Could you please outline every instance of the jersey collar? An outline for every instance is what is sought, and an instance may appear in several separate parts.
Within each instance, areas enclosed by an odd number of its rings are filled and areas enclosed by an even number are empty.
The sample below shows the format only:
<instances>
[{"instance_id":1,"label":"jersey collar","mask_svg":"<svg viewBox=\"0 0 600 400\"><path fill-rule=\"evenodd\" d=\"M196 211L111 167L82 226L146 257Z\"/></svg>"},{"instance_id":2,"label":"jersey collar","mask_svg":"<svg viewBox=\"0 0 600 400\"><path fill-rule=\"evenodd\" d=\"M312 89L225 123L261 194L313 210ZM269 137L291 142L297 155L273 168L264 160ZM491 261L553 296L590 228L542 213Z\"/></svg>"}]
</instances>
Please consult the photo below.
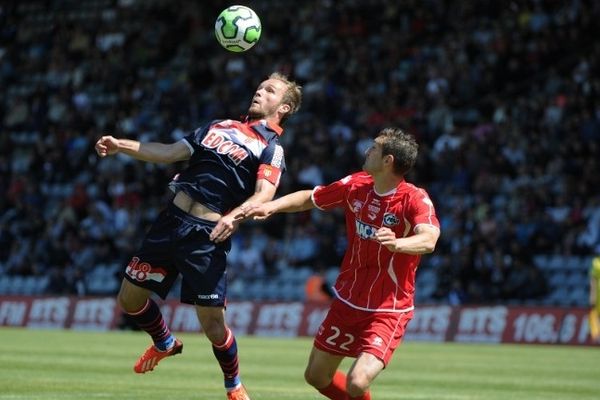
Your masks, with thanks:
<instances>
[{"instance_id":1,"label":"jersey collar","mask_svg":"<svg viewBox=\"0 0 600 400\"><path fill-rule=\"evenodd\" d=\"M277 136L281 136L283 132L283 128L279 125L269 121L265 119L255 120L250 120L248 116L245 116L242 120L251 127L258 125L262 125L265 126L277 134Z\"/></svg>"},{"instance_id":2,"label":"jersey collar","mask_svg":"<svg viewBox=\"0 0 600 400\"><path fill-rule=\"evenodd\" d=\"M388 191L384 193L378 193L373 184L373 191L376 195L380 197L384 197L392 195L396 193L397 192L402 192L406 186L406 181L402 180L397 186Z\"/></svg>"}]
</instances>

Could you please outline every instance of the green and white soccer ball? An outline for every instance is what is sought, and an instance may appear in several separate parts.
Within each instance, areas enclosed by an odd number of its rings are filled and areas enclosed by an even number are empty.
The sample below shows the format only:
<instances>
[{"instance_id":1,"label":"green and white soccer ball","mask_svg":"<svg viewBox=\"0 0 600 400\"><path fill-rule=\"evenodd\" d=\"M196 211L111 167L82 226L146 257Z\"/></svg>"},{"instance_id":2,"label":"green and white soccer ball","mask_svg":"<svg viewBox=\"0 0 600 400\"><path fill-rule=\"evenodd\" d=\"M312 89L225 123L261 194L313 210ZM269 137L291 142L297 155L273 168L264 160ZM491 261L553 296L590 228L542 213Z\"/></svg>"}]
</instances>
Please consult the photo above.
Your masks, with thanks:
<instances>
[{"instance_id":1,"label":"green and white soccer ball","mask_svg":"<svg viewBox=\"0 0 600 400\"><path fill-rule=\"evenodd\" d=\"M254 11L247 7L239 5L234 5L227 8L220 13L215 23L215 34L218 42L226 49L233 52L243 52L253 47L259 40L262 30L260 19Z\"/></svg>"}]
</instances>

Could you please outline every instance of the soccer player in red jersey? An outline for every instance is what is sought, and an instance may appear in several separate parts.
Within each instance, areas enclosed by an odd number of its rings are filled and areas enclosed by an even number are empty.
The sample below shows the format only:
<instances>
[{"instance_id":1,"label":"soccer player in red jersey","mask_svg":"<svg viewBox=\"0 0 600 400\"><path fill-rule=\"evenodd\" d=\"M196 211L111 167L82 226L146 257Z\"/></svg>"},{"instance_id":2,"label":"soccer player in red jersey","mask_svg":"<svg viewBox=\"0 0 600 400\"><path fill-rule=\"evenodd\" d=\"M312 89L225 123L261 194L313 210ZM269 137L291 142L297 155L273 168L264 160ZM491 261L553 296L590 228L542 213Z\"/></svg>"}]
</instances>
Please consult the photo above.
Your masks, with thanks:
<instances>
[{"instance_id":1,"label":"soccer player in red jersey","mask_svg":"<svg viewBox=\"0 0 600 400\"><path fill-rule=\"evenodd\" d=\"M96 142L96 151L100 157L122 153L139 160L156 163L171 163L189 159L187 166L169 185L175 194L171 202L160 214L146 235L141 247L127 265L118 298L121 307L137 325L151 336L153 342L134 365L134 372L141 373L151 372L162 359L182 352L183 344L174 336L165 322L158 306L151 297L152 291L164 299L180 274L182 276L181 302L194 305L201 326L212 345L213 352L224 374L224 381L228 400L250 400L240 378L236 338L225 322L226 284L226 256L231 246L230 237L240 223L235 218L241 204L247 200L259 203L273 198L285 167L283 150L279 142L283 122L300 107L301 99L301 88L282 74L273 73L259 85L253 97L245 120L215 120L195 130L178 142L170 144L154 143L143 143L133 140L103 136Z\"/></svg>"},{"instance_id":2,"label":"soccer player in red jersey","mask_svg":"<svg viewBox=\"0 0 600 400\"><path fill-rule=\"evenodd\" d=\"M362 172L353 174L329 185L296 192L263 204L246 203L241 206L242 212L238 217L263 219L276 212L297 212L317 208L324 210L344 208L348 245L334 288L335 296L327 315L316 335L305 373L307 382L328 398L335 400L356 399L371 399L369 387L378 374L385 368L402 339L407 325L413 315L416 270L422 255L433 251L440 234L439 224L433 204L426 191L407 182L404 177L416 161L418 146L414 138L398 129L386 128L381 131L367 152ZM346 375L337 369L344 357L357 358Z\"/></svg>"}]
</instances>

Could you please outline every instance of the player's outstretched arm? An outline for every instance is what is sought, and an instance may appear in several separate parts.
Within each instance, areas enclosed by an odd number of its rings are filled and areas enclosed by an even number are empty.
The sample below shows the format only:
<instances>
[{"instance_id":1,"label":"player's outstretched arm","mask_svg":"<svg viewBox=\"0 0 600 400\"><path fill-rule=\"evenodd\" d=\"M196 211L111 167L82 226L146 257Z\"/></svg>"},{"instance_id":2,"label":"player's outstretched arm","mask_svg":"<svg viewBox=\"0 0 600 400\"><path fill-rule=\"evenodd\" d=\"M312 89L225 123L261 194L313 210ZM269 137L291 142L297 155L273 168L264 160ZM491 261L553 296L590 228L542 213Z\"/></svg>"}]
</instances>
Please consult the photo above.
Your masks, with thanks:
<instances>
[{"instance_id":1,"label":"player's outstretched arm","mask_svg":"<svg viewBox=\"0 0 600 400\"><path fill-rule=\"evenodd\" d=\"M95 148L98 155L102 157L119 153L126 154L138 160L156 163L172 163L178 161L187 160L191 155L190 151L187 145L181 141L171 144L153 143L142 143L138 141L127 139L119 139L109 135L103 136L96 142Z\"/></svg>"},{"instance_id":2,"label":"player's outstretched arm","mask_svg":"<svg viewBox=\"0 0 600 400\"><path fill-rule=\"evenodd\" d=\"M288 213L305 211L315 207L311 198L312 190L303 190L288 194L275 200L267 202L263 204L258 204L250 202L246 202L240 207L242 212L241 215L244 218L254 217L254 219L262 220L267 218L272 214L284 212Z\"/></svg>"},{"instance_id":3,"label":"player's outstretched arm","mask_svg":"<svg viewBox=\"0 0 600 400\"><path fill-rule=\"evenodd\" d=\"M277 189L277 186L265 179L258 179L255 188L255 193L250 197L240 206L236 207L227 214L220 218L216 225L211 232L209 236L210 240L217 242L220 242L225 240L236 231L239 225L245 218L243 214L243 206L248 203L255 204L261 204L270 200L274 197Z\"/></svg>"}]
</instances>

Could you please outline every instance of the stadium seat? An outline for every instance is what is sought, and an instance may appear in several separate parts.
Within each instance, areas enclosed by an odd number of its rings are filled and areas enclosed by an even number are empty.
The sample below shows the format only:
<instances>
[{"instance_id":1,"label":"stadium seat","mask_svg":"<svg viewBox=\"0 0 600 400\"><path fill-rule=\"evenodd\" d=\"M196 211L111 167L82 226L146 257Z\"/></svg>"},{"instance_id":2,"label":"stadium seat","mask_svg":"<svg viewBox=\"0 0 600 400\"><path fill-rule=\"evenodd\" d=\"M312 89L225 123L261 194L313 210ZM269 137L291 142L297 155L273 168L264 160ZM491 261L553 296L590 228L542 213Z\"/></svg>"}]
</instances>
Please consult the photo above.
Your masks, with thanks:
<instances>
[{"instance_id":1,"label":"stadium seat","mask_svg":"<svg viewBox=\"0 0 600 400\"><path fill-rule=\"evenodd\" d=\"M543 254L538 254L533 257L533 262L536 267L542 270L547 269L549 264L549 259L551 258L547 255Z\"/></svg>"},{"instance_id":2,"label":"stadium seat","mask_svg":"<svg viewBox=\"0 0 600 400\"><path fill-rule=\"evenodd\" d=\"M0 295L4 295L9 294L10 289L11 285L11 281L10 277L6 276L0 276Z\"/></svg>"},{"instance_id":3,"label":"stadium seat","mask_svg":"<svg viewBox=\"0 0 600 400\"><path fill-rule=\"evenodd\" d=\"M564 304L568 301L569 293L569 292L565 287L561 286L551 291L551 293L546 297L545 301L546 301L548 305L559 305Z\"/></svg>"},{"instance_id":4,"label":"stadium seat","mask_svg":"<svg viewBox=\"0 0 600 400\"><path fill-rule=\"evenodd\" d=\"M244 300L245 290L246 292L243 281L240 279L235 279L234 281L229 284L227 289L228 297L232 300Z\"/></svg>"},{"instance_id":5,"label":"stadium seat","mask_svg":"<svg viewBox=\"0 0 600 400\"><path fill-rule=\"evenodd\" d=\"M573 271L578 270L585 269L582 264L583 264L583 259L577 256L569 256L567 257L566 258L565 267L568 269Z\"/></svg>"},{"instance_id":6,"label":"stadium seat","mask_svg":"<svg viewBox=\"0 0 600 400\"><path fill-rule=\"evenodd\" d=\"M45 293L47 285L48 285L49 277L45 275L37 277L36 281L35 294L41 294Z\"/></svg>"},{"instance_id":7,"label":"stadium seat","mask_svg":"<svg viewBox=\"0 0 600 400\"><path fill-rule=\"evenodd\" d=\"M280 283L280 287L279 300L287 301L291 301L294 300L294 295L293 288L295 284L290 282L282 282L284 283Z\"/></svg>"},{"instance_id":8,"label":"stadium seat","mask_svg":"<svg viewBox=\"0 0 600 400\"><path fill-rule=\"evenodd\" d=\"M25 278L22 276L20 276L16 275L18 276L13 276L11 280L9 291L10 294L21 294L25 285Z\"/></svg>"},{"instance_id":9,"label":"stadium seat","mask_svg":"<svg viewBox=\"0 0 600 400\"><path fill-rule=\"evenodd\" d=\"M568 298L567 304L573 306L586 306L588 303L588 293L587 288L581 287L577 287L567 292L568 293L567 300Z\"/></svg>"},{"instance_id":10,"label":"stadium seat","mask_svg":"<svg viewBox=\"0 0 600 400\"><path fill-rule=\"evenodd\" d=\"M268 295L266 292L266 286L262 280L256 280L256 281L248 283L246 287L246 294L245 298L255 300L263 300L267 299Z\"/></svg>"},{"instance_id":11,"label":"stadium seat","mask_svg":"<svg viewBox=\"0 0 600 400\"><path fill-rule=\"evenodd\" d=\"M553 255L549 260L548 265L548 269L554 271L559 270L564 268L565 263L562 256L557 255Z\"/></svg>"},{"instance_id":12,"label":"stadium seat","mask_svg":"<svg viewBox=\"0 0 600 400\"><path fill-rule=\"evenodd\" d=\"M21 292L22 294L29 295L35 294L36 284L36 280L37 278L33 276L28 276L23 279L23 284Z\"/></svg>"},{"instance_id":13,"label":"stadium seat","mask_svg":"<svg viewBox=\"0 0 600 400\"><path fill-rule=\"evenodd\" d=\"M560 271L560 270L552 273L548 276L549 280L548 281L551 287L553 288L557 287L561 287L563 285L567 278L567 273L564 271Z\"/></svg>"}]
</instances>

